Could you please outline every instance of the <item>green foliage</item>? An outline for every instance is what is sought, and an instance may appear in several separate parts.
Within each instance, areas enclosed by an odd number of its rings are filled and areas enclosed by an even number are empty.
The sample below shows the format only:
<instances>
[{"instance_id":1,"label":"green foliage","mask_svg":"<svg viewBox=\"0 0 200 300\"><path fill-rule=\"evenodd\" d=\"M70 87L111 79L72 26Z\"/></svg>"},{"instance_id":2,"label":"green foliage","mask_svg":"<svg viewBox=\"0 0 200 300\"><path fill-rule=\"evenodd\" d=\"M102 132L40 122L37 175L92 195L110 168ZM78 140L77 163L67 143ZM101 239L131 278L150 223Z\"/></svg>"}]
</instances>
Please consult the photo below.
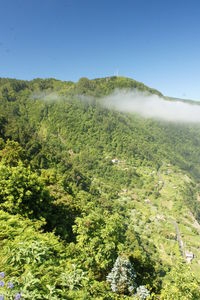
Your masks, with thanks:
<instances>
[{"instance_id":1,"label":"green foliage","mask_svg":"<svg viewBox=\"0 0 200 300\"><path fill-rule=\"evenodd\" d=\"M180 262L176 265L178 266L173 267L169 274L166 277L163 284L163 287L160 298L164 300L172 300L170 299L179 300L189 300L191 299L196 300L200 298L200 283L194 275L191 270L190 267L185 265L181 262Z\"/></svg>"},{"instance_id":2,"label":"green foliage","mask_svg":"<svg viewBox=\"0 0 200 300\"><path fill-rule=\"evenodd\" d=\"M29 217L38 219L42 217L46 217L49 204L51 200L48 191L44 187L42 183L36 174L31 171L30 167L26 169L20 162L19 165L14 167L7 166L3 164L0 164L0 207L4 210L14 214L19 213Z\"/></svg>"},{"instance_id":3,"label":"green foliage","mask_svg":"<svg viewBox=\"0 0 200 300\"><path fill-rule=\"evenodd\" d=\"M6 144L0 151L0 156L1 162L12 167L15 166L17 166L20 161L24 161L25 157L25 156L24 152L21 146L17 142L13 141L7 140Z\"/></svg>"},{"instance_id":4,"label":"green foliage","mask_svg":"<svg viewBox=\"0 0 200 300\"><path fill-rule=\"evenodd\" d=\"M0 210L0 221L1 225L0 242L1 251L0 254L0 268L6 272L13 281L18 291L21 291L24 299L62 299L66 297L68 291L75 290L81 287L86 276L82 270L75 265L67 262L64 245L51 233L44 233L39 230L43 223L39 222L33 222L23 218L18 215L13 216Z\"/></svg>"},{"instance_id":5,"label":"green foliage","mask_svg":"<svg viewBox=\"0 0 200 300\"><path fill-rule=\"evenodd\" d=\"M151 299L199 299L198 265L199 253L199 227L197 221L200 217L198 178L200 174L199 158L200 152L200 129L198 125L169 124L107 109L101 103L101 97L108 95L116 89L137 89L145 93L161 95L159 92L131 79L122 77L109 77L91 80L82 77L77 83L60 81L53 79L36 79L31 82L0 78L0 222L1 226L0 239L0 270L4 270L8 277L14 280L16 291L21 291L24 299L133 299L147 299L151 291ZM176 239L175 221L177 222L184 245L196 253L190 269L184 264L176 266L180 253ZM134 289L138 286L137 293L130 295L130 289ZM115 284L115 293L113 288L109 284Z\"/></svg>"},{"instance_id":6,"label":"green foliage","mask_svg":"<svg viewBox=\"0 0 200 300\"><path fill-rule=\"evenodd\" d=\"M124 235L126 228L120 215L116 213L111 215L106 211L101 210L103 209L94 209L90 214L77 218L76 219L76 225L74 225L74 231L76 234L76 249L80 255L83 266L87 269L91 269L97 277L105 278L106 274L116 258L121 245L124 240Z\"/></svg>"}]
</instances>

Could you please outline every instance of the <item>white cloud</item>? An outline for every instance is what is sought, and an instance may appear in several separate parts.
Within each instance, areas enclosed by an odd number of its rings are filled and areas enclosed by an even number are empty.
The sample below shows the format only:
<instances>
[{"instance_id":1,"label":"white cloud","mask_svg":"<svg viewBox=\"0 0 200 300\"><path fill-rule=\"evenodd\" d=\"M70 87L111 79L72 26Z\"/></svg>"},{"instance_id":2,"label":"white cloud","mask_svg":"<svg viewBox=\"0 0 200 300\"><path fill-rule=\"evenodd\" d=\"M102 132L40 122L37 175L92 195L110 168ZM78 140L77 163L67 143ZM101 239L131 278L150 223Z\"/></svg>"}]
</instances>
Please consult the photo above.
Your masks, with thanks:
<instances>
[{"instance_id":1,"label":"white cloud","mask_svg":"<svg viewBox=\"0 0 200 300\"><path fill-rule=\"evenodd\" d=\"M189 122L195 123L200 122L200 105L191 103L191 104L178 101L174 101L166 100L156 95L152 95L145 93L140 92L136 90L131 91L123 90L116 90L114 93L102 99L104 106L111 109L115 109L119 111L124 112L136 113L146 118L152 118L166 121L175 122Z\"/></svg>"}]
</instances>

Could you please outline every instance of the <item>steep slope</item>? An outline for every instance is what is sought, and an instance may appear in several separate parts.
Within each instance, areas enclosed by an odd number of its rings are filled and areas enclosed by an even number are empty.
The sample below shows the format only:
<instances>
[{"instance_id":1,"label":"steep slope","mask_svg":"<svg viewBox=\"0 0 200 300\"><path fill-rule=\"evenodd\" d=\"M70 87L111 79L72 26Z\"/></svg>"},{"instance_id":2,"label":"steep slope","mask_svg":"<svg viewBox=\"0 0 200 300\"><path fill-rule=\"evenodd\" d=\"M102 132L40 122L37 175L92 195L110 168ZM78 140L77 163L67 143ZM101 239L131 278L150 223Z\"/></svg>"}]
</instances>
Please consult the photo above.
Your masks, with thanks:
<instances>
[{"instance_id":1,"label":"steep slope","mask_svg":"<svg viewBox=\"0 0 200 300\"><path fill-rule=\"evenodd\" d=\"M106 278L118 255L129 257L137 273L137 285L146 285L152 293L162 296L162 284L165 291L165 275L174 266L178 265L181 255L184 263L187 259L187 251L195 255L190 264L196 278L200 278L199 231L200 212L199 189L200 126L189 124L174 124L143 118L137 115L110 110L102 105L101 97L109 94L116 89L137 89L146 93L162 96L161 93L131 79L116 77L91 80L81 78L78 83L58 81L54 79L26 81L20 81L8 79L0 79L0 135L2 139L0 146L2 188L9 192L0 192L1 208L12 215L17 212L25 218L42 219L43 223L39 225L46 231L52 231L62 239L66 247L71 270L74 263L82 270L89 281L83 276L74 288L80 291L80 299L84 299L82 289L86 294L85 299L112 299L113 295L106 283ZM74 298L73 290L66 286L61 297ZM32 205L34 197L44 199L39 210ZM40 186L42 196L29 196L30 192L35 193L34 185ZM12 208L12 202L19 198L19 207ZM21 277L20 264L14 266ZM29 172L37 173L39 181L35 183L35 175ZM7 268L2 255L1 266ZM16 190L12 190L12 182L16 183ZM37 277L35 267L30 271ZM9 142L9 139L20 144ZM91 295L88 286L92 287ZM61 284L59 280L56 290ZM104 296L108 292L108 298ZM20 177L20 173L25 175ZM7 245L5 240L5 250Z\"/></svg>"}]
</instances>

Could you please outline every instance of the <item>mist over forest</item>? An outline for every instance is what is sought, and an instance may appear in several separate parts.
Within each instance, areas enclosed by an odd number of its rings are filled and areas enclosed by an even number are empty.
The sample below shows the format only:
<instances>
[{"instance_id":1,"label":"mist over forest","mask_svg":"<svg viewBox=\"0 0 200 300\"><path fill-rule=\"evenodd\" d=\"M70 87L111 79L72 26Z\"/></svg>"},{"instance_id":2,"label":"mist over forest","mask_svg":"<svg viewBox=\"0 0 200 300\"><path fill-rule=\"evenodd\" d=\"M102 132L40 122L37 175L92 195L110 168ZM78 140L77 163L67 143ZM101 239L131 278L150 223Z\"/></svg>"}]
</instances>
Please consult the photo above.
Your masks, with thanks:
<instances>
[{"instance_id":1,"label":"mist over forest","mask_svg":"<svg viewBox=\"0 0 200 300\"><path fill-rule=\"evenodd\" d=\"M139 114L143 117L147 118L151 118L164 121L178 123L200 123L200 106L198 102L195 103L194 101L190 103L189 101L185 102L180 99L176 100L168 98L164 98L163 96L153 95L146 92L139 92L136 90L116 90L110 95L104 98L103 102L105 106L111 109L115 109L122 112L127 112Z\"/></svg>"}]
</instances>

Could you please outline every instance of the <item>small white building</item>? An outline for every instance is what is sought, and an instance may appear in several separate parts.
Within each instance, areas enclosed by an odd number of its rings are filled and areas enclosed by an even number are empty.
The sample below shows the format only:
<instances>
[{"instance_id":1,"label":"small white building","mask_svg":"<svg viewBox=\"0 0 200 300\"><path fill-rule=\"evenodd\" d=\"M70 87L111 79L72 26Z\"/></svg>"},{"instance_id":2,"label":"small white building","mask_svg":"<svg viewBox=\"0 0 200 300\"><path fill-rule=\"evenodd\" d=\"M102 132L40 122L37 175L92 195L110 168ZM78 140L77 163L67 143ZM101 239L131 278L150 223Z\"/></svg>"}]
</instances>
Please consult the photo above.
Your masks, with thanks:
<instances>
[{"instance_id":1,"label":"small white building","mask_svg":"<svg viewBox=\"0 0 200 300\"><path fill-rule=\"evenodd\" d=\"M191 263L194 258L194 254L191 252L185 251L186 261L189 263Z\"/></svg>"},{"instance_id":2,"label":"small white building","mask_svg":"<svg viewBox=\"0 0 200 300\"><path fill-rule=\"evenodd\" d=\"M116 164L120 162L119 161L117 158L113 158L115 159L112 159L112 163Z\"/></svg>"},{"instance_id":3,"label":"small white building","mask_svg":"<svg viewBox=\"0 0 200 300\"><path fill-rule=\"evenodd\" d=\"M151 200L147 198L148 199L143 200L146 202L144 203L150 204L151 202Z\"/></svg>"}]
</instances>

